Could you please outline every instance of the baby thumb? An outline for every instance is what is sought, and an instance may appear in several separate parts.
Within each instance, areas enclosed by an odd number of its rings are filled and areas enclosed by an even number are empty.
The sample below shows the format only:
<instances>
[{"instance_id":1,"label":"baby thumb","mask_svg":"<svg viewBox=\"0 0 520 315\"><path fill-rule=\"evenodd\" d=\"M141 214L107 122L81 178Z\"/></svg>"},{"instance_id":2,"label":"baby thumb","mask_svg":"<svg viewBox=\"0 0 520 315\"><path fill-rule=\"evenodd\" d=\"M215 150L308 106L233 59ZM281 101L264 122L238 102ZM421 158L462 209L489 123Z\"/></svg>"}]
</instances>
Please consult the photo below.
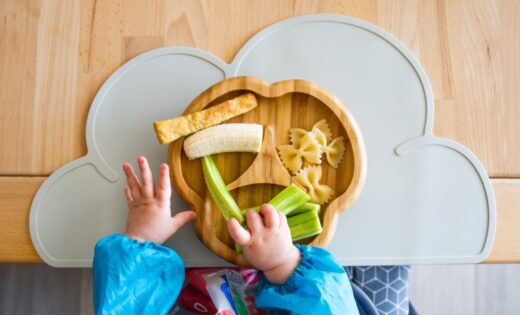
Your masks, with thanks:
<instances>
[{"instance_id":1,"label":"baby thumb","mask_svg":"<svg viewBox=\"0 0 520 315\"><path fill-rule=\"evenodd\" d=\"M178 213L173 217L171 219L171 226L172 230L171 234L173 234L184 225L189 222L195 219L196 215L197 214L193 211L189 210L187 211L183 211L179 213Z\"/></svg>"}]
</instances>

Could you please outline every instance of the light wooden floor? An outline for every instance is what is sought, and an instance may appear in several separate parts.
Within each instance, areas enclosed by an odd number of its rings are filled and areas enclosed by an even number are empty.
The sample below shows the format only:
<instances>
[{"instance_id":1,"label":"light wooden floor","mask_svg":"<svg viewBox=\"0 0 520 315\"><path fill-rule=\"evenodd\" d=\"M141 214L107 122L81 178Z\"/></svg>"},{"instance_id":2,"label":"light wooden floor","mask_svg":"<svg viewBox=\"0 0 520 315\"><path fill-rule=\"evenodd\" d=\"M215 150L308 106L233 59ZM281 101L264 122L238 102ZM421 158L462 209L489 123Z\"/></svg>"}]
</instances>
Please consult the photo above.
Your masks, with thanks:
<instances>
[{"instance_id":1,"label":"light wooden floor","mask_svg":"<svg viewBox=\"0 0 520 315\"><path fill-rule=\"evenodd\" d=\"M410 293L412 301L421 315L439 314L446 315L513 315L520 314L520 265L457 265L443 266L414 266L412 272ZM0 314L20 315L31 314L93 314L91 269L57 269L42 265L23 265L5 264L0 266Z\"/></svg>"}]
</instances>

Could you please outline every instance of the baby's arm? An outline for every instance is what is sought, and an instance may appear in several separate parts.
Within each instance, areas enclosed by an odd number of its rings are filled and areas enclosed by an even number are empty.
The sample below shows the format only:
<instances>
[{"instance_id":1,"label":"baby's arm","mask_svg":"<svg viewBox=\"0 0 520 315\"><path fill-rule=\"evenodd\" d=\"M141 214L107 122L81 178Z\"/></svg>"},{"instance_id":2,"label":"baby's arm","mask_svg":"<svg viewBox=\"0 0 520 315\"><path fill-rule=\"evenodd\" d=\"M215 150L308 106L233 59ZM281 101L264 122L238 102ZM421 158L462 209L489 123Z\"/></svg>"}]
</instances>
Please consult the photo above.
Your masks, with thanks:
<instances>
[{"instance_id":1,"label":"baby's arm","mask_svg":"<svg viewBox=\"0 0 520 315\"><path fill-rule=\"evenodd\" d=\"M273 310L281 310L299 314L359 314L353 295L349 280L344 270L336 261L333 256L324 249L303 245L293 245L286 217L269 205L265 204L261 206L260 215L255 211L248 211L247 216L248 230L244 229L235 219L228 220L228 229L232 238L243 248L244 254L250 263L264 273L264 277L258 286L255 303L258 308Z\"/></svg>"},{"instance_id":2,"label":"baby's arm","mask_svg":"<svg viewBox=\"0 0 520 315\"><path fill-rule=\"evenodd\" d=\"M173 235L176 231L186 223L195 218L195 213L191 211L183 211L172 217L170 209L171 188L167 164L161 164L158 187L154 190L154 181L145 157L139 157L137 161L140 169L141 183L139 183L131 165L126 163L122 166L127 179L127 185L124 191L129 206L129 210L126 229L124 235L111 235L100 240L95 248L93 267L94 289L94 304L97 314L166 314L178 296L184 281L184 266L180 257L171 249L160 245Z\"/></svg>"}]
</instances>

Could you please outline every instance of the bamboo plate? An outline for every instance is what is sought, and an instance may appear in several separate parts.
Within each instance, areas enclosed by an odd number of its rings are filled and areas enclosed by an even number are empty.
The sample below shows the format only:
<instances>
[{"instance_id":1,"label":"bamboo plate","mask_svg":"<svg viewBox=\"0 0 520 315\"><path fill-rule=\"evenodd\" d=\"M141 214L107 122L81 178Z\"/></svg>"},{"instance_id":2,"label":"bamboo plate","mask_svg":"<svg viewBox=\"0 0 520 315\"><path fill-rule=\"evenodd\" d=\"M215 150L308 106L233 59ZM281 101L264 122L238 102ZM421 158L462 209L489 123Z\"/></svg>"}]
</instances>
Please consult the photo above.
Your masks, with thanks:
<instances>
[{"instance_id":1,"label":"bamboo plate","mask_svg":"<svg viewBox=\"0 0 520 315\"><path fill-rule=\"evenodd\" d=\"M202 93L187 107L184 114L199 111L248 91L257 94L258 105L254 110L225 122L252 122L264 125L264 138L261 152L257 154L249 153L225 153L213 155L224 180L241 209L259 205L269 200L291 182L291 176L280 161L276 151L277 146L289 143L289 129L295 127L310 130L315 122L325 118L329 123L333 137L343 136L346 144L345 156L337 169L328 165L323 157L322 165L323 175L321 182L334 189L335 193L330 202L322 205L320 215L323 228L323 233L300 242L317 246L327 246L334 234L339 214L353 203L359 196L364 184L366 173L366 155L362 135L353 117L339 99L321 87L308 81L298 80L282 81L271 85L255 77L234 77L219 82ZM200 159L188 160L182 149L184 138L180 138L170 145L169 160L174 186L183 199L198 213L193 226L198 237L213 253L232 263L243 266L249 266L244 256L235 252L233 242L228 234L225 221L210 196L203 177Z\"/></svg>"}]
</instances>

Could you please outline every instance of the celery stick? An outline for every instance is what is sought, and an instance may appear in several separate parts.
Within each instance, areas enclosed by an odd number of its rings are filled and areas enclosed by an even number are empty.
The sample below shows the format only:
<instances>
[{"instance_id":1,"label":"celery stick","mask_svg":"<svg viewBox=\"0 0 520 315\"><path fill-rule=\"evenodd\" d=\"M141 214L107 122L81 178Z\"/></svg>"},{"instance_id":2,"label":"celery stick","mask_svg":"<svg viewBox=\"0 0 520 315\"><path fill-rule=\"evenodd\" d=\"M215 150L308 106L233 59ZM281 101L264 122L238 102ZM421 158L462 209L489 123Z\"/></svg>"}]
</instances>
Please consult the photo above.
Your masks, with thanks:
<instances>
[{"instance_id":1,"label":"celery stick","mask_svg":"<svg viewBox=\"0 0 520 315\"><path fill-rule=\"evenodd\" d=\"M288 217L291 217L300 214L310 211L313 211L319 214L320 210L320 206L319 204L311 203L308 202L300 206L296 209L289 213Z\"/></svg>"},{"instance_id":2,"label":"celery stick","mask_svg":"<svg viewBox=\"0 0 520 315\"><path fill-rule=\"evenodd\" d=\"M294 183L288 186L267 203L271 205L276 209L286 215L287 215L295 209L310 200L310 196L297 186Z\"/></svg>"},{"instance_id":3,"label":"celery stick","mask_svg":"<svg viewBox=\"0 0 520 315\"><path fill-rule=\"evenodd\" d=\"M317 212L313 211L309 211L304 213L294 216L288 218L288 223L290 228L292 240L295 241L302 239L322 233L322 229L318 214Z\"/></svg>"},{"instance_id":4,"label":"celery stick","mask_svg":"<svg viewBox=\"0 0 520 315\"><path fill-rule=\"evenodd\" d=\"M260 208L260 206L255 206L257 207L252 207L244 209L241 210L242 214L245 216L247 212L247 211L252 210L256 210L254 211L259 212Z\"/></svg>"},{"instance_id":5,"label":"celery stick","mask_svg":"<svg viewBox=\"0 0 520 315\"><path fill-rule=\"evenodd\" d=\"M302 208L301 213L306 211L315 210L316 205L319 212L319 205L316 204L306 203L310 198L306 193L297 186L293 184L291 184L284 189L267 203L271 205L276 209L287 215L292 212L296 209ZM254 210L258 212L260 210L260 206L256 206L241 210L242 214L245 215L248 210Z\"/></svg>"},{"instance_id":6,"label":"celery stick","mask_svg":"<svg viewBox=\"0 0 520 315\"><path fill-rule=\"evenodd\" d=\"M319 215L320 209L320 205L318 204L307 202L297 208L289 213L286 217L290 217L310 211L313 211L318 213ZM252 210L259 212L260 208L260 206L255 206L257 207L252 207L240 210L245 217L247 211Z\"/></svg>"},{"instance_id":7,"label":"celery stick","mask_svg":"<svg viewBox=\"0 0 520 315\"><path fill-rule=\"evenodd\" d=\"M316 213L312 211L308 211L299 215L288 217L287 221L289 226L289 227L296 226L311 220L311 221L317 219L315 218L319 218L317 213Z\"/></svg>"},{"instance_id":8,"label":"celery stick","mask_svg":"<svg viewBox=\"0 0 520 315\"><path fill-rule=\"evenodd\" d=\"M243 224L245 220L236 202L228 190L211 155L201 157L204 177L209 191L213 199L226 220L233 218L233 217L237 219L239 223Z\"/></svg>"},{"instance_id":9,"label":"celery stick","mask_svg":"<svg viewBox=\"0 0 520 315\"><path fill-rule=\"evenodd\" d=\"M234 247L236 252L238 253L242 253L243 252L242 248L238 243L234 243Z\"/></svg>"}]
</instances>

